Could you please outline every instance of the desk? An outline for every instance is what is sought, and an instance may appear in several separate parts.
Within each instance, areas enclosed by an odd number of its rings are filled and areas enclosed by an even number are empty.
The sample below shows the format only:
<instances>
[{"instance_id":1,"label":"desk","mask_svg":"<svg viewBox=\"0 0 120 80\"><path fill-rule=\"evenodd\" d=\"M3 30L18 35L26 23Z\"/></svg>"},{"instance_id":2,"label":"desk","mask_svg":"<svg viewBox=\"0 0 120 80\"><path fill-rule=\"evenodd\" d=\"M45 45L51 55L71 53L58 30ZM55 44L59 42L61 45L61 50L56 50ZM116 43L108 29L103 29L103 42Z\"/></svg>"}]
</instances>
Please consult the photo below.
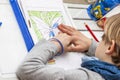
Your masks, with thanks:
<instances>
[{"instance_id":1,"label":"desk","mask_svg":"<svg viewBox=\"0 0 120 80\"><path fill-rule=\"evenodd\" d=\"M19 28L15 18L13 14L14 14L8 0L0 0L0 21L2 21L2 26L0 28L0 62L1 63L3 64L5 64L1 66L1 64L0 64L0 70L1 68L0 73L2 70L2 69L6 70L4 73L0 74L0 76L5 74L7 73L5 72L8 71L8 75L6 76L13 75L14 71L13 73L9 73L10 70L10 72L17 69L17 66L13 66L13 65L21 63L21 62L27 53L26 47L24 43L23 36L22 38L21 32ZM7 78L2 78L0 77L0 80L7 80ZM10 79L13 80L15 80L15 78ZM14 60L13 58L14 56Z\"/></svg>"},{"instance_id":2,"label":"desk","mask_svg":"<svg viewBox=\"0 0 120 80\"><path fill-rule=\"evenodd\" d=\"M76 29L80 31L88 37L91 38L93 38L86 28L84 24L84 22L88 24L95 34L96 35L97 35L98 40L101 40L101 36L103 35L103 30L97 26L96 22L90 19L87 13L87 12L86 8L90 5L86 4L77 4L65 3L65 7L66 6L69 13L73 21L74 25L76 28ZM84 13L84 17L83 15Z\"/></svg>"},{"instance_id":3,"label":"desk","mask_svg":"<svg viewBox=\"0 0 120 80\"><path fill-rule=\"evenodd\" d=\"M12 9L9 3L9 0L0 0L0 22L1 20L3 24L2 25L0 29L0 38L1 36L0 43L0 63L2 63L2 61L6 62L8 63L9 60L9 63L10 64L4 64L4 68L3 66L2 68L6 69L6 72L10 67L12 71L14 68L16 71L17 67L17 66L11 68L11 67L12 65L21 63L22 60L27 53L26 47L24 43L23 36L22 38L21 32L16 21L15 17L14 17ZM79 21L78 20L76 21L74 15L71 14L75 13L77 12L72 12L72 10L71 9L74 9L73 8L69 9L68 10L70 14L74 21L75 25L76 26L79 28L76 28L84 33L86 33L87 36L91 35L86 32L88 31L81 31L86 29L84 28L85 29L78 27L83 25L78 24L82 21ZM15 78L3 78L5 77L1 78L0 76L0 80L18 80L14 77ZM67 8L70 8L70 6L69 5L71 5L71 7L72 7L76 7L75 6L79 8L76 3L75 5L67 4L66 4L64 5L68 7ZM11 58L14 57L16 58L16 61ZM13 74L14 72L13 73L9 73L8 76ZM74 10L78 12L80 11L78 10ZM22 58L19 57L21 54ZM2 75L6 74L4 73L2 74L0 75ZM77 22L78 21L79 22L78 23ZM5 58L6 56L6 60Z\"/></svg>"}]
</instances>

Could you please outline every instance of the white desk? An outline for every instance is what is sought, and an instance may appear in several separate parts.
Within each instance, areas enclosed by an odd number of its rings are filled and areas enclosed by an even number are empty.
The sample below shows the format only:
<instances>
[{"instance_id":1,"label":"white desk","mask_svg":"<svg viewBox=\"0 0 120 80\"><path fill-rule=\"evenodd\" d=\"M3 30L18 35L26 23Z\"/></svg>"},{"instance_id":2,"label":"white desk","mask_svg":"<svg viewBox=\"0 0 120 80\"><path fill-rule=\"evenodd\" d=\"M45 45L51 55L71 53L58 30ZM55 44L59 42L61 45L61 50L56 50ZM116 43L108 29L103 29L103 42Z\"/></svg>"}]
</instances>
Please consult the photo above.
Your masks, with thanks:
<instances>
[{"instance_id":1,"label":"white desk","mask_svg":"<svg viewBox=\"0 0 120 80\"><path fill-rule=\"evenodd\" d=\"M2 21L2 26L0 28L0 39L1 37L0 42L0 62L1 64L3 60L4 62L4 65L0 67L7 71L8 70L16 70L18 66L14 66L14 67L12 66L16 64L19 65L24 57L27 53L26 47L24 43L23 36L22 38L21 32L14 16L14 14L11 7L9 3L9 0L0 0L0 21ZM81 27L81 28L79 27L83 25L79 24L79 22L81 22L81 20L79 21L77 20L76 22L75 17L76 17L76 18L80 16L76 16L75 16L71 14L79 12L79 9L77 10L73 10L73 11L72 13L72 11L70 8L69 11L71 15L74 20L75 26L77 26L77 29L81 30L84 29L82 30L86 29ZM3 75L6 74L5 72L1 74L4 77L0 77L0 80L18 80L15 77L11 78L5 78L6 76ZM78 7L77 3L76 5L73 5L64 4L67 5L69 8L70 6L71 5L71 7L76 7L80 8ZM85 36L90 36L89 32L85 31L81 31L87 35ZM10 76L12 75L14 76L14 72L12 73L7 73L7 76L9 77L10 74ZM94 25L94 22L93 21L89 21L92 22ZM99 34L99 32L96 32L96 34ZM13 60L13 58L14 56L15 57L14 59L16 60ZM9 61L9 64L5 64L6 63L8 63ZM76 11L78 12L74 12L74 11ZM95 29L98 27L94 28ZM19 57L21 56L22 58Z\"/></svg>"},{"instance_id":2,"label":"white desk","mask_svg":"<svg viewBox=\"0 0 120 80\"><path fill-rule=\"evenodd\" d=\"M87 12L86 8L90 5L87 5L83 4L85 5L81 4L75 4L65 3L65 6L67 6L68 11L71 16L73 20L74 25L76 28L76 29L80 31L88 37L91 38L93 38L86 28L84 24L85 23L87 23L90 27L92 31L93 29L93 31L98 39L99 40L101 40L101 36L103 35L103 30L97 26L96 22L90 19L87 13Z\"/></svg>"},{"instance_id":3,"label":"white desk","mask_svg":"<svg viewBox=\"0 0 120 80\"><path fill-rule=\"evenodd\" d=\"M18 66L16 66L16 64L19 65L23 59L24 57L27 53L26 47L24 43L23 36L22 38L21 32L19 28L15 18L11 7L8 0L0 0L0 21L2 21L2 26L0 28L0 64L1 62L0 66L0 70L1 68L0 72L2 72L2 70L6 70L1 74L0 75L1 76L5 77L4 76L4 73L5 75L7 70L7 73L8 71L7 76L11 75L9 76L13 75L14 77L14 72L10 72L13 71L15 71L16 70ZM10 80L6 78L1 78L0 76L0 80ZM13 80L15 80L15 78L10 79ZM14 56L14 60L13 58Z\"/></svg>"}]
</instances>

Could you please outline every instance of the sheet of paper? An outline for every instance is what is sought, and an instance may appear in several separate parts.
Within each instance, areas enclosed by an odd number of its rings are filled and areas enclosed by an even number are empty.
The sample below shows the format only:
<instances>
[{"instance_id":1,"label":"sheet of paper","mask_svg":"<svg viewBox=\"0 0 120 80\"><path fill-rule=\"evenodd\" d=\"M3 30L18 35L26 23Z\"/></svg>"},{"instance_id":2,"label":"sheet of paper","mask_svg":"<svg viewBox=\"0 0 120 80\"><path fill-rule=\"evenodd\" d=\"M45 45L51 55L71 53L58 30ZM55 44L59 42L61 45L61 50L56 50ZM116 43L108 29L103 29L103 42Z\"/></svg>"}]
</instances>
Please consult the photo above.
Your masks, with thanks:
<instances>
[{"instance_id":1,"label":"sheet of paper","mask_svg":"<svg viewBox=\"0 0 120 80\"><path fill-rule=\"evenodd\" d=\"M55 56L57 57L53 58L54 62L51 62L47 64L49 66L62 68L66 70L71 69L75 69L81 67L81 63L82 63L81 59L84 55L80 53L70 52L72 53L66 53L59 56Z\"/></svg>"},{"instance_id":2,"label":"sheet of paper","mask_svg":"<svg viewBox=\"0 0 120 80\"><path fill-rule=\"evenodd\" d=\"M21 7L25 16L26 21L29 27L28 28L32 36L33 40L35 44L42 38L48 39L54 36L58 31L56 24L59 25L61 23L67 24L68 25L72 25L70 21L70 19L66 13L65 12L65 8L64 8L62 0L54 0L50 1L46 0L35 0L37 1L31 0L19 0L21 4L19 4L23 7Z\"/></svg>"}]
</instances>

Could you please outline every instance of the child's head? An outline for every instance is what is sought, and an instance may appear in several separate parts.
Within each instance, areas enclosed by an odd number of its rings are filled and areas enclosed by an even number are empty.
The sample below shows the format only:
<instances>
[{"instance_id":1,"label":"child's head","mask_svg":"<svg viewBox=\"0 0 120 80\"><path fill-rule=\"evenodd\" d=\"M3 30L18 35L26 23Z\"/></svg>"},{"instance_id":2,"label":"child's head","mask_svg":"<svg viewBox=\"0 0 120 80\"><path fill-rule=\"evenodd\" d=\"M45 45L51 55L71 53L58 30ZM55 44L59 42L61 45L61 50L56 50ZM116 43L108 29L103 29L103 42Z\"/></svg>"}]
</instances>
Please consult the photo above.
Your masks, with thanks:
<instances>
[{"instance_id":1,"label":"child's head","mask_svg":"<svg viewBox=\"0 0 120 80\"><path fill-rule=\"evenodd\" d=\"M97 57L104 61L114 64L120 68L120 13L118 14L117 14L107 19L106 23L105 24L104 34L102 38L102 40L99 45L97 49L95 55L96 53L96 57Z\"/></svg>"}]
</instances>

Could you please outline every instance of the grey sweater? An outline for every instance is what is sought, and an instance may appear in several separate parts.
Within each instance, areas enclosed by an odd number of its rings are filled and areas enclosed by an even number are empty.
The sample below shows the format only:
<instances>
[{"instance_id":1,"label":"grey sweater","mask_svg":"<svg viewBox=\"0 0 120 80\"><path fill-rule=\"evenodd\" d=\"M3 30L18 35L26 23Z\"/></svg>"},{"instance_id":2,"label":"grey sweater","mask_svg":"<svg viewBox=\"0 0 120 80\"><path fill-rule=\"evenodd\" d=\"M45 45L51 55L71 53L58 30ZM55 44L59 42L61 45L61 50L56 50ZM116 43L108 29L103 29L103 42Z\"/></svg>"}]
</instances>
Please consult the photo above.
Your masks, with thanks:
<instances>
[{"instance_id":1,"label":"grey sweater","mask_svg":"<svg viewBox=\"0 0 120 80\"><path fill-rule=\"evenodd\" d=\"M68 70L64 70L64 69L55 67L51 67L47 65L46 64L49 59L57 54L57 48L55 44L54 46L54 44L50 42L45 40L42 40L36 44L30 52L25 58L24 62L21 64L16 73L17 77L21 80L105 80L97 73L84 68L81 68L81 67L77 69ZM96 42L94 41L92 41L92 43L87 54L92 55L94 55L96 47Z\"/></svg>"}]
</instances>

